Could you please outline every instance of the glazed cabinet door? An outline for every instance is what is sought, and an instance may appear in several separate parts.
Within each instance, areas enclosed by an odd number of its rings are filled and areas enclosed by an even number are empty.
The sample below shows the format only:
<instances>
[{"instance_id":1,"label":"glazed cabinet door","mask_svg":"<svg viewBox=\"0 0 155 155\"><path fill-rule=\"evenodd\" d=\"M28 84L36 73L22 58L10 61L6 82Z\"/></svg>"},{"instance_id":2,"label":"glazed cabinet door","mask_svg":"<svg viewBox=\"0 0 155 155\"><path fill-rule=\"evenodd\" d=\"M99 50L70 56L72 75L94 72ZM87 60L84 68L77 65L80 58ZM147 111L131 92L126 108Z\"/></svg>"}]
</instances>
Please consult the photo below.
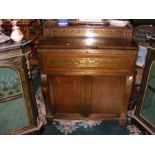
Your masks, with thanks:
<instances>
[{"instance_id":1,"label":"glazed cabinet door","mask_svg":"<svg viewBox=\"0 0 155 155\"><path fill-rule=\"evenodd\" d=\"M26 66L26 62L25 58L21 55L22 51L21 49L15 50L17 49L8 51L10 50L4 52L0 52L0 134L27 134L37 130L37 112L35 100L30 81L28 78L28 74Z\"/></svg>"},{"instance_id":2,"label":"glazed cabinet door","mask_svg":"<svg viewBox=\"0 0 155 155\"><path fill-rule=\"evenodd\" d=\"M10 67L0 67L0 134L3 134L10 131L18 129L29 125L30 123L26 110L26 107L24 103L23 91L20 79L18 72L14 69Z\"/></svg>"}]
</instances>

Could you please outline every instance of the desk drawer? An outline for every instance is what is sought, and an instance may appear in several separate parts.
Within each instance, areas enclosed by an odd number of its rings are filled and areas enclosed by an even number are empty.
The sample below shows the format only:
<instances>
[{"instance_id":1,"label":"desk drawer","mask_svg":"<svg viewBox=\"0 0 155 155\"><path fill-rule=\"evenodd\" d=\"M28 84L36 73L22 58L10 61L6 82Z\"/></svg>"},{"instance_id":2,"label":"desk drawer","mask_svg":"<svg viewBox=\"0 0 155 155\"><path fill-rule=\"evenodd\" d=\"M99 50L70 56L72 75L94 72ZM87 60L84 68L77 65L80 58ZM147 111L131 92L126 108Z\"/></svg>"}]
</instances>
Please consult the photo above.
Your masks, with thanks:
<instances>
[{"instance_id":1,"label":"desk drawer","mask_svg":"<svg viewBox=\"0 0 155 155\"><path fill-rule=\"evenodd\" d=\"M78 72L82 71L91 72L97 72L95 71L110 73L117 72L132 73L135 64L136 56L136 51L112 50L85 50L85 52L81 50L67 50L61 52L57 52L52 50L44 52L41 50L39 53L39 59L41 59L41 70L47 72L45 71L57 72L61 71L66 72Z\"/></svg>"}]
</instances>

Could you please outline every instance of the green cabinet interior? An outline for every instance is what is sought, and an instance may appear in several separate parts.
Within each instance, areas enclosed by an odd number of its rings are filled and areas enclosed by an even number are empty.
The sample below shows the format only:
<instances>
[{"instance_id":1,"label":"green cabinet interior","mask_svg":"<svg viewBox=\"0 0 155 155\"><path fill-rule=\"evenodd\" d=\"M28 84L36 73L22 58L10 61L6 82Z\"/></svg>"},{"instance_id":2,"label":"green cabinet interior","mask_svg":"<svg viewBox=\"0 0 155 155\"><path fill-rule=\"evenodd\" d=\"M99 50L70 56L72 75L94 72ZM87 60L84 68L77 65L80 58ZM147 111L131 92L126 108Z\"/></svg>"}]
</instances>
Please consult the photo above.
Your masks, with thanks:
<instances>
[{"instance_id":1,"label":"green cabinet interior","mask_svg":"<svg viewBox=\"0 0 155 155\"><path fill-rule=\"evenodd\" d=\"M24 101L23 97L22 97L15 99L11 100L1 103L0 104L0 134L1 134L8 131L24 127L30 124L30 122L27 114L25 105L24 104L25 101Z\"/></svg>"},{"instance_id":2,"label":"green cabinet interior","mask_svg":"<svg viewBox=\"0 0 155 155\"><path fill-rule=\"evenodd\" d=\"M155 126L155 62L153 62L150 68L149 78L148 79L148 83L147 85L145 94L144 99L141 110L141 117L142 117L147 121L154 126Z\"/></svg>"},{"instance_id":3,"label":"green cabinet interior","mask_svg":"<svg viewBox=\"0 0 155 155\"><path fill-rule=\"evenodd\" d=\"M25 103L25 101L23 97L23 91L21 86L20 79L18 72L12 68L8 67L0 67L0 134L4 132L5 132L19 128L29 125L30 123L26 110Z\"/></svg>"}]
</instances>

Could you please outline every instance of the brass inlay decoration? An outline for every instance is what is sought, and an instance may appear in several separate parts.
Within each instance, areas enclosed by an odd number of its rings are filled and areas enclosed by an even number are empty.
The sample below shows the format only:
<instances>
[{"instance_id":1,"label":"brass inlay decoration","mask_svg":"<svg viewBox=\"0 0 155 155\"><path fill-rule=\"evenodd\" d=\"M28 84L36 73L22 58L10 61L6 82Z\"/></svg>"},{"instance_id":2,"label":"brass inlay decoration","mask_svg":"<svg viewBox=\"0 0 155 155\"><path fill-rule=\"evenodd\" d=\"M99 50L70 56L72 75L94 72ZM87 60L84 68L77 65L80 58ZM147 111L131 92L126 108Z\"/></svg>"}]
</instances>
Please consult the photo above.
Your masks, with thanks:
<instances>
[{"instance_id":1,"label":"brass inlay decoration","mask_svg":"<svg viewBox=\"0 0 155 155\"><path fill-rule=\"evenodd\" d=\"M119 38L123 38L127 36L128 36L128 37L132 35L132 30L129 29L126 33L125 35L124 30L125 29L111 29L95 28L94 29L92 28L85 29L81 28L70 28L72 29L66 28L51 28L53 29L49 29L50 33L50 35L54 37L62 36L66 37L65 36L69 37L74 36L86 36L88 33L96 37L105 37L112 38L110 37Z\"/></svg>"},{"instance_id":2,"label":"brass inlay decoration","mask_svg":"<svg viewBox=\"0 0 155 155\"><path fill-rule=\"evenodd\" d=\"M48 58L47 63L48 66L53 67L67 67L71 68L76 67L101 67L114 68L118 69L116 68L126 68L128 67L128 63L130 63L126 60L128 59L121 60L123 59L117 59L101 58Z\"/></svg>"},{"instance_id":3,"label":"brass inlay decoration","mask_svg":"<svg viewBox=\"0 0 155 155\"><path fill-rule=\"evenodd\" d=\"M50 66L57 67L55 66L60 67L71 67L69 68L76 67L86 67L87 62L87 58L50 58L47 60L47 64Z\"/></svg>"},{"instance_id":4,"label":"brass inlay decoration","mask_svg":"<svg viewBox=\"0 0 155 155\"><path fill-rule=\"evenodd\" d=\"M122 62L122 59L113 59L99 58L87 58L87 65L85 66L90 67L101 67L116 68L127 68L128 64L127 60L123 60Z\"/></svg>"}]
</instances>

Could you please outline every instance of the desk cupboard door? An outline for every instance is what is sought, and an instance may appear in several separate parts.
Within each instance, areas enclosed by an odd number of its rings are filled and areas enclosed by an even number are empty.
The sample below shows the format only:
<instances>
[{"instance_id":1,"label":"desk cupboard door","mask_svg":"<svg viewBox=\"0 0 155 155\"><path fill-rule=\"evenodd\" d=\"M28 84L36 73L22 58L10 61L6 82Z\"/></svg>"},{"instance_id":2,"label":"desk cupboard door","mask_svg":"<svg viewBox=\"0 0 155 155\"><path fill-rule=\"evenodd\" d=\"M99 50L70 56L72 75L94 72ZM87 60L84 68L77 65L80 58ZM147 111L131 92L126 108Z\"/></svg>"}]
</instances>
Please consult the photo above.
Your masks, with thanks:
<instances>
[{"instance_id":1,"label":"desk cupboard door","mask_svg":"<svg viewBox=\"0 0 155 155\"><path fill-rule=\"evenodd\" d=\"M48 78L49 88L50 98L52 106L52 114L54 118L68 118L72 119L80 117L82 117L81 113L85 102L85 90L84 83L85 81L83 77L81 76L64 76L60 75L62 76L49 76Z\"/></svg>"},{"instance_id":2,"label":"desk cupboard door","mask_svg":"<svg viewBox=\"0 0 155 155\"><path fill-rule=\"evenodd\" d=\"M96 118L101 117L104 119L109 118L119 118L122 112L123 107L124 109L127 108L127 104L126 107L124 107L122 106L125 106L123 101L124 101L123 95L125 91L125 78L122 76L95 76L91 78L92 80L92 94L92 104L91 111L92 115L90 117Z\"/></svg>"}]
</instances>

